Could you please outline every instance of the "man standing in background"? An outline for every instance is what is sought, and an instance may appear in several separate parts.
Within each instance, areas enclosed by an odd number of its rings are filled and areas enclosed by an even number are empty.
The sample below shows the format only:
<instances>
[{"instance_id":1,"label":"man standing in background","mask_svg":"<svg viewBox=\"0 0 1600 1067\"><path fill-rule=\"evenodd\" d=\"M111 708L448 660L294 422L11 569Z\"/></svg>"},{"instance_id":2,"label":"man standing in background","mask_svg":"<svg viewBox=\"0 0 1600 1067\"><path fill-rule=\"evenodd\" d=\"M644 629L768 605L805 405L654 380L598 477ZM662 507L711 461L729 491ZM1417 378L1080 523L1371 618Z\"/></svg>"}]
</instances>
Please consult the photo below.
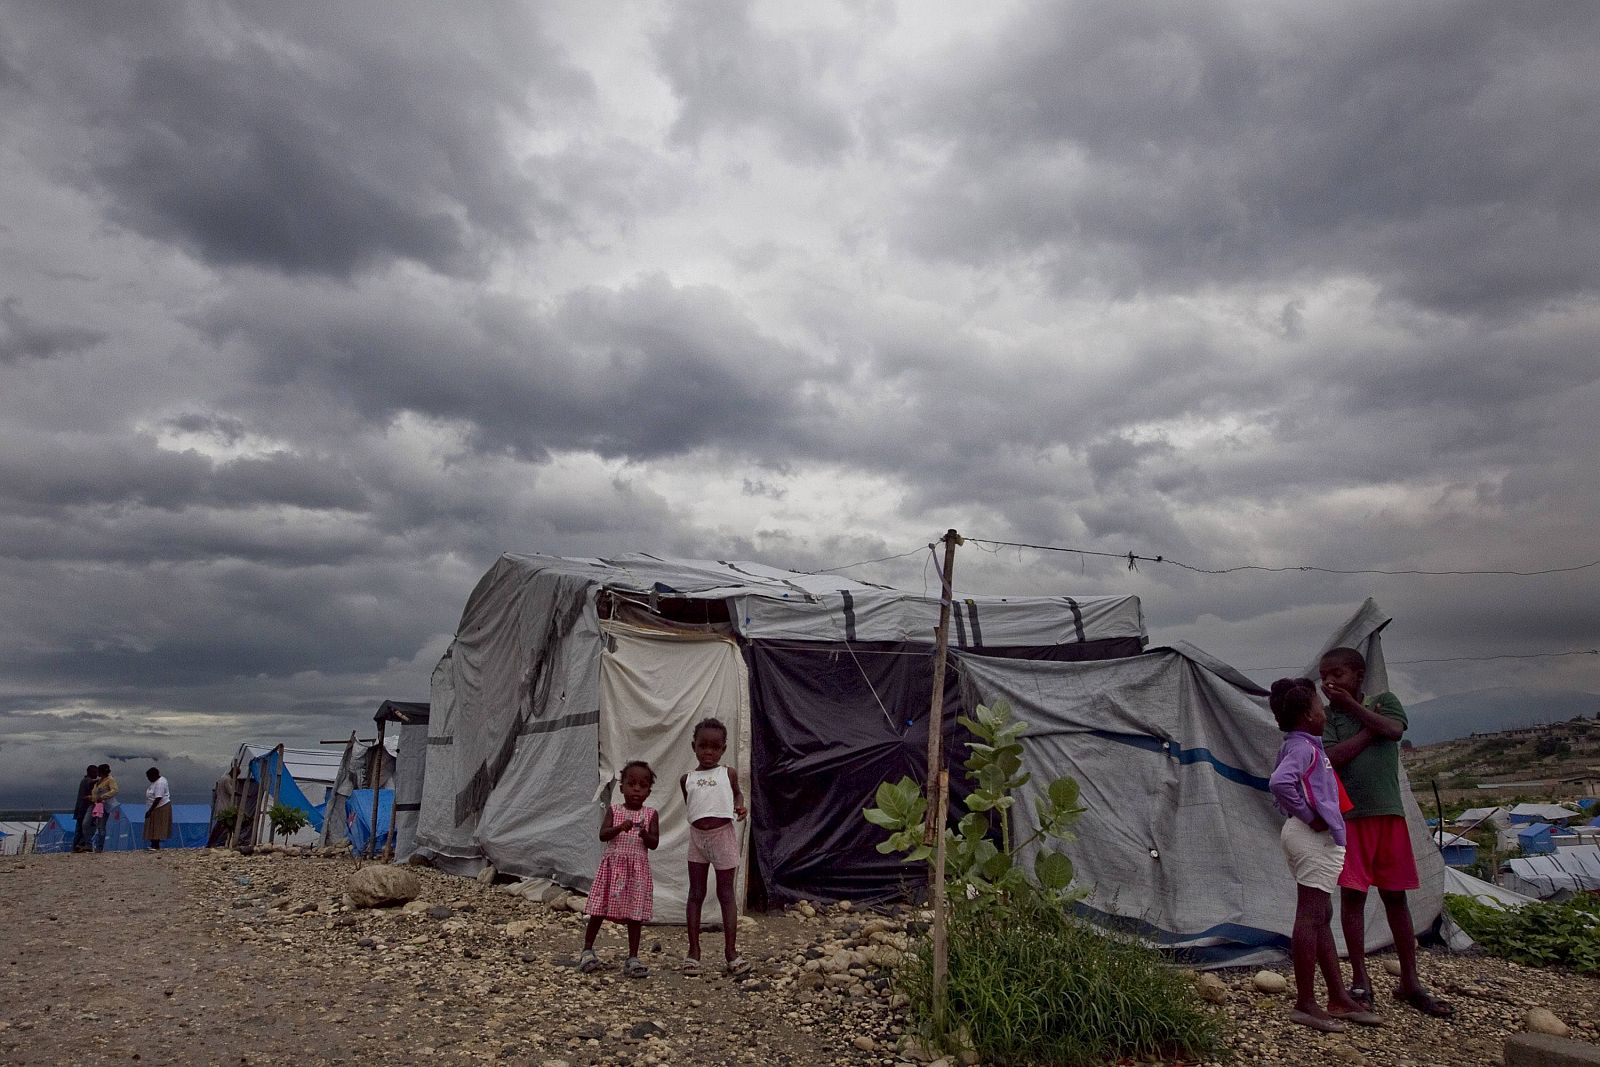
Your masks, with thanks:
<instances>
[{"instance_id":1,"label":"man standing in background","mask_svg":"<svg viewBox=\"0 0 1600 1067\"><path fill-rule=\"evenodd\" d=\"M72 851L76 853L90 851L90 829L87 824L88 816L92 803L91 794L97 780L97 769L95 765L89 765L79 784L74 808L75 828Z\"/></svg>"}]
</instances>

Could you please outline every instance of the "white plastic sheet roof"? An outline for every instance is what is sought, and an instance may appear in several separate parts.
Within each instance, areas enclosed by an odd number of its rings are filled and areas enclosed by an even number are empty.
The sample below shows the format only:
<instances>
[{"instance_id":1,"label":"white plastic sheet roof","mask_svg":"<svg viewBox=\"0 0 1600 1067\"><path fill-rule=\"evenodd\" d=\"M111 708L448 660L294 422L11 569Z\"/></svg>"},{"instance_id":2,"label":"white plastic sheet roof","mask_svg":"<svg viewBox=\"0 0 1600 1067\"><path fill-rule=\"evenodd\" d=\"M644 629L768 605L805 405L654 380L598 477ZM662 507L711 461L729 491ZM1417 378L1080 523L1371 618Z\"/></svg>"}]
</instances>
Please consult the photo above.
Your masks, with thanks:
<instances>
[{"instance_id":1,"label":"white plastic sheet roof","mask_svg":"<svg viewBox=\"0 0 1600 1067\"><path fill-rule=\"evenodd\" d=\"M509 553L501 559L526 572L555 572L589 579L594 585L647 600L653 596L728 601L733 605L734 626L744 638L819 641L879 641L931 643L939 612L939 596L916 594L829 573L803 573L752 562L673 559L638 553L606 558L577 558ZM1112 638L1147 638L1137 596L974 596L962 591L958 574L950 642L957 647L1054 645Z\"/></svg>"},{"instance_id":2,"label":"white plastic sheet roof","mask_svg":"<svg viewBox=\"0 0 1600 1067\"><path fill-rule=\"evenodd\" d=\"M1546 899L1564 891L1573 893L1600 890L1600 845L1580 845L1544 855L1513 858L1508 861L1509 875L1505 880L1509 888Z\"/></svg>"},{"instance_id":3,"label":"white plastic sheet roof","mask_svg":"<svg viewBox=\"0 0 1600 1067\"><path fill-rule=\"evenodd\" d=\"M307 782L331 786L336 780L344 752L344 745L330 745L316 749L284 748L284 764L291 777L298 782ZM242 768L250 761L274 751L275 745L242 743L235 758ZM397 751L399 738L391 734L385 736L385 749L393 754Z\"/></svg>"},{"instance_id":4,"label":"white plastic sheet roof","mask_svg":"<svg viewBox=\"0 0 1600 1067\"><path fill-rule=\"evenodd\" d=\"M1477 823L1489 819L1496 813L1505 813L1507 809L1497 806L1481 807L1469 808L1456 817L1452 822L1456 825Z\"/></svg>"},{"instance_id":5,"label":"white plastic sheet roof","mask_svg":"<svg viewBox=\"0 0 1600 1067\"><path fill-rule=\"evenodd\" d=\"M1578 817L1581 813L1560 805L1550 804L1520 803L1510 809L1510 815L1524 817L1533 817L1548 822L1558 822Z\"/></svg>"}]
</instances>

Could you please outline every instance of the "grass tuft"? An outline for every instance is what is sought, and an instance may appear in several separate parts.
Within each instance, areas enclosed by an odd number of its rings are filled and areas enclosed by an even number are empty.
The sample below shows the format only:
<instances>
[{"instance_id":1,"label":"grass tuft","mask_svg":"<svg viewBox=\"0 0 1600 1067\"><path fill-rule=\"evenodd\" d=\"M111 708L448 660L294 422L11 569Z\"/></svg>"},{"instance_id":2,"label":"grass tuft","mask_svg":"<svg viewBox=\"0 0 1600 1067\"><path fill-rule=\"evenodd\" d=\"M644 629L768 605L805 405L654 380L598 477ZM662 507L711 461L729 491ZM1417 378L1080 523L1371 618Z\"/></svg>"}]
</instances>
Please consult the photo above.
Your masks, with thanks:
<instances>
[{"instance_id":1,"label":"grass tuft","mask_svg":"<svg viewBox=\"0 0 1600 1067\"><path fill-rule=\"evenodd\" d=\"M1104 1064L1109 1058L1206 1060L1222 1054L1224 1017L1200 1001L1189 976L1167 963L1160 953L1129 938L1089 924L1042 895L1022 894L997 907L973 908L957 904L950 919L949 1033L927 1035L946 1048L971 1047L989 1063L1063 1065ZM902 964L898 980L922 1026L931 1029L931 945L925 942Z\"/></svg>"}]
</instances>

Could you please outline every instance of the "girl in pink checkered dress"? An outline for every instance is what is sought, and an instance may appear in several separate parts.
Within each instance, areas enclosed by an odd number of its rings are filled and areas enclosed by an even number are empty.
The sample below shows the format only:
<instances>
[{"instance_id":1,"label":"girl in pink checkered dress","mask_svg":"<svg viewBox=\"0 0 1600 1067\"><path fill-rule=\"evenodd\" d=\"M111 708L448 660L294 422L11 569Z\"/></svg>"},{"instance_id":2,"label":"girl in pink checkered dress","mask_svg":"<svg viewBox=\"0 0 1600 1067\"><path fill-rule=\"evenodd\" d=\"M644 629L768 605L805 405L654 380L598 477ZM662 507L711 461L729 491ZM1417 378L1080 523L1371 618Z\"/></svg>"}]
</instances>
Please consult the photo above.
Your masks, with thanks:
<instances>
[{"instance_id":1,"label":"girl in pink checkered dress","mask_svg":"<svg viewBox=\"0 0 1600 1067\"><path fill-rule=\"evenodd\" d=\"M659 818L656 810L643 805L655 782L654 771L644 761L633 761L624 766L619 781L624 803L610 805L602 818L599 839L607 844L584 909L589 916L584 946L577 967L587 974L601 965L593 946L604 920L626 924L628 932L628 957L622 971L626 977L647 977L648 969L638 958L643 923L651 919L653 886L648 853L659 844Z\"/></svg>"}]
</instances>

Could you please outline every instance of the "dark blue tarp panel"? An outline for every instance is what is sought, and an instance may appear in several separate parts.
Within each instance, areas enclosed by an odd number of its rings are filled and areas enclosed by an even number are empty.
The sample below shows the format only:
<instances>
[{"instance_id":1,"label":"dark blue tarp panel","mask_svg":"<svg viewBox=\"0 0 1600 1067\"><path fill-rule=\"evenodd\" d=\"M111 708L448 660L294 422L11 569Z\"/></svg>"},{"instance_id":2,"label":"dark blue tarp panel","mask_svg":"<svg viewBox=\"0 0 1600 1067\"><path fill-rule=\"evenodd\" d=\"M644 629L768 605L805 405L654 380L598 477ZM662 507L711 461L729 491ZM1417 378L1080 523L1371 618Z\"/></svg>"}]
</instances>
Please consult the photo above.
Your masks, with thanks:
<instances>
[{"instance_id":1,"label":"dark blue tarp panel","mask_svg":"<svg viewBox=\"0 0 1600 1067\"><path fill-rule=\"evenodd\" d=\"M371 824L373 797L371 789L356 789L350 795L346 803L346 829L353 851L357 855L364 855L372 838ZM384 788L379 790L378 839L377 849L381 849L392 824L394 793L392 789Z\"/></svg>"}]
</instances>

